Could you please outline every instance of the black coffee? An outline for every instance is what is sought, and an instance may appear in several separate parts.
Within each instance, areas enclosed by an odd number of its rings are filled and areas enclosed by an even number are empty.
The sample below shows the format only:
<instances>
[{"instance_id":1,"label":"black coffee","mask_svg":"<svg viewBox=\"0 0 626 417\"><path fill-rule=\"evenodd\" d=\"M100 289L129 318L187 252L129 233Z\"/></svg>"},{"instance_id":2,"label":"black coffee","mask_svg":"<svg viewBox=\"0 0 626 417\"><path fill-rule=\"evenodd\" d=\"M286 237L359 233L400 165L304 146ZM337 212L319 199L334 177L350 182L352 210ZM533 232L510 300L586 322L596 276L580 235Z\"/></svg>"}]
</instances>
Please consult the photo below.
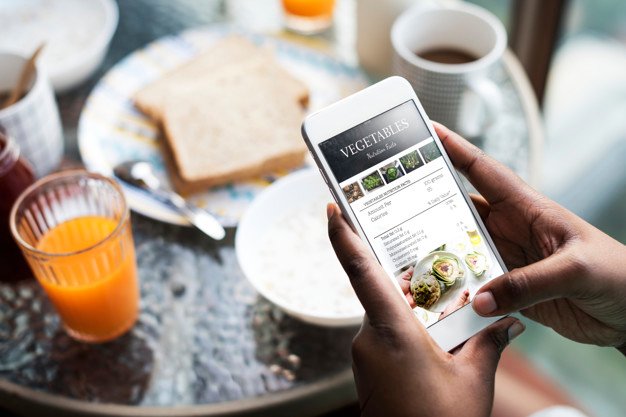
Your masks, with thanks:
<instances>
[{"instance_id":1,"label":"black coffee","mask_svg":"<svg viewBox=\"0 0 626 417\"><path fill-rule=\"evenodd\" d=\"M462 50L451 48L437 48L424 51L416 52L416 55L423 59L438 63L451 64L461 64L473 62L479 58Z\"/></svg>"}]
</instances>

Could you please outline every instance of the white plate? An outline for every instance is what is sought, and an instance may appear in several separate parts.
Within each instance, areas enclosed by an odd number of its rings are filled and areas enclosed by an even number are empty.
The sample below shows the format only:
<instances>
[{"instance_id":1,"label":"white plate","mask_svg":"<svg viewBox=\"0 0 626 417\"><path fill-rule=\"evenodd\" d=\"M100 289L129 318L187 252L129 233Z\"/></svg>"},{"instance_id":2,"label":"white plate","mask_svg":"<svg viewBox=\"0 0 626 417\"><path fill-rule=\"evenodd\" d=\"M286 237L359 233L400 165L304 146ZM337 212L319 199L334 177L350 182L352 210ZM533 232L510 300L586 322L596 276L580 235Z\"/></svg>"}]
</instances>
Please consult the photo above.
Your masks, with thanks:
<instances>
[{"instance_id":1,"label":"white plate","mask_svg":"<svg viewBox=\"0 0 626 417\"><path fill-rule=\"evenodd\" d=\"M349 310L354 314L335 314L306 307L294 299L280 295L274 282L285 278L276 272L275 280L267 281L267 271L262 271L263 265L277 265L282 262L290 262L289 254L283 252L278 248L269 255L271 259L267 258L264 250L260 249L266 236L271 233L275 224L284 220L286 215L296 215L312 207L324 217L325 203L331 201L332 198L317 169L305 169L290 174L277 181L258 196L243 217L238 227L235 242L236 253L241 267L248 280L260 294L289 314L306 322L326 326L339 326L356 325L361 324L364 312L352 290L348 291L352 297ZM328 297L338 289L349 287L349 279L338 264L337 282L327 286L329 290L318 294ZM308 260L301 268L311 267L316 261L315 256L331 256L335 261L335 255L329 242L322 242L322 250L328 250L322 253L318 252L307 254ZM307 239L308 233L301 231L297 239ZM320 224L320 229L325 235L326 231L325 224ZM316 240L313 246L318 247Z\"/></svg>"},{"instance_id":2,"label":"white plate","mask_svg":"<svg viewBox=\"0 0 626 417\"><path fill-rule=\"evenodd\" d=\"M463 276L457 279L454 285L448 288L446 292L440 298L440 299L427 310L430 312L442 313L449 302L455 300L467 288L468 276L467 278L468 268L466 268L463 260L454 253L446 251L436 251L430 253L426 256L417 262L414 271L414 275L416 274L420 275L431 270L433 262L438 258L445 256L455 258L463 272Z\"/></svg>"},{"instance_id":3,"label":"white plate","mask_svg":"<svg viewBox=\"0 0 626 417\"><path fill-rule=\"evenodd\" d=\"M463 281L456 284L428 310L418 307L414 309L417 316L425 326L429 326L439 320L440 314L445 308L447 303L452 301L462 293L465 289L469 290L471 300L479 289L487 282L489 281L492 275L492 270L495 260L491 257L486 249L481 243L477 248L462 242L460 249L457 245L451 244L447 246L452 247L457 247L459 250L449 251L439 251L430 253L419 261L416 265L416 270L422 273L426 272L431 268L434 258L434 254L452 256L457 259L464 271ZM488 270L482 276L478 277L468 268L464 261L465 254L476 250L487 257Z\"/></svg>"},{"instance_id":4,"label":"white plate","mask_svg":"<svg viewBox=\"0 0 626 417\"><path fill-rule=\"evenodd\" d=\"M113 166L120 162L132 159L143 159L151 162L160 178L169 186L165 167L159 148L159 131L157 126L135 108L130 99L138 89L157 78L170 69L190 59L225 35L236 33L247 37L257 45L273 47L280 63L295 76L306 83L310 92L310 111L315 110L363 88L369 84L365 75L359 70L344 64L331 57L311 49L272 37L245 33L226 25L217 25L206 28L190 30L174 36L162 38L131 54L120 62L105 75L95 88L85 104L78 126L78 142L81 155L87 169L111 176ZM258 193L286 172L272 174L247 182L242 182L212 189L194 195L191 200L217 214L224 226L235 226L245 209ZM123 186L129 204L132 209L149 217L174 224L187 224L186 220L164 204L156 201L146 194L131 187Z\"/></svg>"}]
</instances>

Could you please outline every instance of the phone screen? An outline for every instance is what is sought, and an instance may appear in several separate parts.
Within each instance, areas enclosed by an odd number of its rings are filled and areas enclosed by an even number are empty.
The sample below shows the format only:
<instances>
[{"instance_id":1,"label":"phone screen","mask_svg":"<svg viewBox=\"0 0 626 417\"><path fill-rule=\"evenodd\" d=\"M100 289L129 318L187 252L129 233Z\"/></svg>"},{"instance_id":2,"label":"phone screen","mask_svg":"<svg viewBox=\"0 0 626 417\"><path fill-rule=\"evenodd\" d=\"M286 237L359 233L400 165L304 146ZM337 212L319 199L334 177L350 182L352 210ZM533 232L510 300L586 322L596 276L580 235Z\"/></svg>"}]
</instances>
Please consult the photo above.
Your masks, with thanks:
<instances>
[{"instance_id":1,"label":"phone screen","mask_svg":"<svg viewBox=\"0 0 626 417\"><path fill-rule=\"evenodd\" d=\"M477 224L472 211L412 99L319 144L320 149L340 187L356 219L384 270L397 282L420 320L428 326L468 303L479 288L489 280L502 274L503 270Z\"/></svg>"}]
</instances>

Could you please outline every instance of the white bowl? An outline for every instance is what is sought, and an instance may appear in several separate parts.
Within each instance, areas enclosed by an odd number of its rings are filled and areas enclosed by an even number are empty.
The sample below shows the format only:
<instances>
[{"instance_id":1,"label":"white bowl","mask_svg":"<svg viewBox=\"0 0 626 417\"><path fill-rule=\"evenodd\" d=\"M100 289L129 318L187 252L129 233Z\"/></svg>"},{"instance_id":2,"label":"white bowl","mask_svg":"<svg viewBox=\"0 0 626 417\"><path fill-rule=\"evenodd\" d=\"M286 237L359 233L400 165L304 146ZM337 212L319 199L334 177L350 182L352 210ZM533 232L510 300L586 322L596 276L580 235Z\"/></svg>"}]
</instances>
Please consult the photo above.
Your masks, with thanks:
<instances>
[{"instance_id":1,"label":"white bowl","mask_svg":"<svg viewBox=\"0 0 626 417\"><path fill-rule=\"evenodd\" d=\"M96 2L105 22L102 31L94 35L95 39L92 49L81 55L77 54L73 59L68 61L54 70L50 69L50 76L53 87L57 93L63 92L71 89L79 85L91 76L103 62L109 48L110 42L116 30L118 24L119 14L118 7L114 0L96 0Z\"/></svg>"},{"instance_id":2,"label":"white bowl","mask_svg":"<svg viewBox=\"0 0 626 417\"><path fill-rule=\"evenodd\" d=\"M289 262L289 257L279 251L273 253L271 261L261 255L263 251L260 247L268 233L272 233L273 227L286 216L303 212L314 205L315 210L325 210L325 203L333 200L317 169L304 169L283 177L265 190L254 200L240 221L235 240L236 253L241 267L250 284L264 297L292 316L312 324L335 327L340 326L358 325L362 322L363 311L355 295L351 292L350 313L340 314L308 308L280 294L273 285L268 285L267 278L263 279L263 274L268 272L261 269L263 264L267 265ZM349 286L349 280L339 266L337 281L333 281L333 286ZM332 256L332 263L336 258L328 241L328 252L323 256ZM327 294L335 294L329 285L329 289L319 288ZM306 239L308 234L302 232L299 238ZM326 234L325 223L319 225ZM307 263L304 268L311 267L311 262ZM356 308L352 308L354 302L358 303ZM277 274L276 280L283 278Z\"/></svg>"},{"instance_id":3,"label":"white bowl","mask_svg":"<svg viewBox=\"0 0 626 417\"><path fill-rule=\"evenodd\" d=\"M46 44L39 63L44 66L56 93L66 91L80 84L93 74L103 61L118 23L118 8L114 0L56 0L52 2L24 2L15 0L0 4L0 15L4 14L12 19L3 29L4 38L0 38L0 49L15 52L21 55L30 56L36 47L45 42ZM87 28L72 24L74 23L91 26ZM73 40L74 46L69 41Z\"/></svg>"}]
</instances>

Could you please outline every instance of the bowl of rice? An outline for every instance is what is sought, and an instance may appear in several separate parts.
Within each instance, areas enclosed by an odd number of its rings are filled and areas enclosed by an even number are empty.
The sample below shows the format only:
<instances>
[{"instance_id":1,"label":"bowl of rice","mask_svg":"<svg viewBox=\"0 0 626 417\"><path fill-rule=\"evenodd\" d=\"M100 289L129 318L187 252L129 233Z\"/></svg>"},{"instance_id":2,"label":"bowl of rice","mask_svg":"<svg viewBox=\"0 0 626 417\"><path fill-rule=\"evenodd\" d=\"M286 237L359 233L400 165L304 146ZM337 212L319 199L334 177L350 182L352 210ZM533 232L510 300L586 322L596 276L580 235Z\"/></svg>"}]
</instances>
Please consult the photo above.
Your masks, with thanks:
<instances>
[{"instance_id":1,"label":"bowl of rice","mask_svg":"<svg viewBox=\"0 0 626 417\"><path fill-rule=\"evenodd\" d=\"M350 284L349 280L336 257L327 235L326 205L333 198L316 169L305 169L290 174L275 182L254 200L240 221L235 240L235 248L240 265L249 283L264 297L290 315L306 322L323 326L348 326L361 324L364 311Z\"/></svg>"}]
</instances>

